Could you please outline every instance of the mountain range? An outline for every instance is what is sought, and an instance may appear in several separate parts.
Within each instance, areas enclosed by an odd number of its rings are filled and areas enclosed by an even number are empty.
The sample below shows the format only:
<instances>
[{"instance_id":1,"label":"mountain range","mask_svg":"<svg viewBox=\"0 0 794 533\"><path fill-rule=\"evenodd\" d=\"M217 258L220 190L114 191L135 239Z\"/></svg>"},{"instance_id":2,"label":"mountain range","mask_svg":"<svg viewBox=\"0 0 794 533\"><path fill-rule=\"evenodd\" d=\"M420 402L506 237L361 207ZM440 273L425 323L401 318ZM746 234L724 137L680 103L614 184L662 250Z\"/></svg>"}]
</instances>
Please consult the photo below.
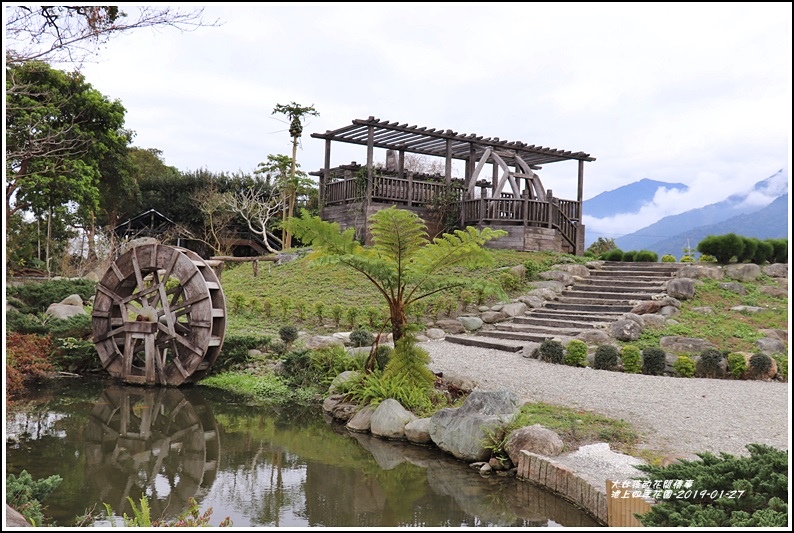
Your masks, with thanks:
<instances>
[{"instance_id":1,"label":"mountain range","mask_svg":"<svg viewBox=\"0 0 794 533\"><path fill-rule=\"evenodd\" d=\"M748 191L730 196L722 201L678 214L665 217L632 233L615 238L615 244L622 250L648 250L656 252L659 256L670 254L680 258L685 248L695 249L700 241L708 235L719 235L732 232L744 236L762 239L773 238L787 238L789 231L788 200L788 169L782 169L766 179L758 182ZM659 189L687 191L689 187L680 183L669 183L645 179L605 192L583 202L583 212L586 217L604 218L639 212L643 206L651 203ZM589 220L587 224L585 245L589 246L600 237L597 227L597 221Z\"/></svg>"}]
</instances>

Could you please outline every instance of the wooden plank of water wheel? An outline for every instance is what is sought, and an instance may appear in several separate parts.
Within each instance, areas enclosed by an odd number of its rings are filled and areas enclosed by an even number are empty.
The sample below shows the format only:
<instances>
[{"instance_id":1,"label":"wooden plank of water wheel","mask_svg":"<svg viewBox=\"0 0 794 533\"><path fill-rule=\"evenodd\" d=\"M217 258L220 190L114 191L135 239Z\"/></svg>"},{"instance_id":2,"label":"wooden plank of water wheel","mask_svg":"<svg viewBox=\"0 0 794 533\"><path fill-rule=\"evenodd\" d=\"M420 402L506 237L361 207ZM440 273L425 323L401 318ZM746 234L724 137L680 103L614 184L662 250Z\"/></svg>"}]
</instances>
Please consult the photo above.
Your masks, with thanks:
<instances>
[{"instance_id":1,"label":"wooden plank of water wheel","mask_svg":"<svg viewBox=\"0 0 794 533\"><path fill-rule=\"evenodd\" d=\"M193 383L205 376L220 353L226 329L226 312L225 297L215 272L199 255L187 249L159 244L147 244L132 248L113 263L98 285L92 314L93 338L103 366L111 375L128 383L171 386Z\"/></svg>"}]
</instances>

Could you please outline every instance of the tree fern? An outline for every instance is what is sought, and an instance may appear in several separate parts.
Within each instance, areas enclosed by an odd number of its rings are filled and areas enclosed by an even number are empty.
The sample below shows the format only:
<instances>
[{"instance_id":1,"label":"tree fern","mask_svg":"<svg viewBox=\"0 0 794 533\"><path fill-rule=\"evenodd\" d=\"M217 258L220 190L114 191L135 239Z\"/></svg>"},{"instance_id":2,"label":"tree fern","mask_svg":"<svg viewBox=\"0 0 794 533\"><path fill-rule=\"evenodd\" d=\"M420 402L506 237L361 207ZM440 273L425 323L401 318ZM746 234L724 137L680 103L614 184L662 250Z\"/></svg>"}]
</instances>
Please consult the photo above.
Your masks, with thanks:
<instances>
[{"instance_id":1,"label":"tree fern","mask_svg":"<svg viewBox=\"0 0 794 533\"><path fill-rule=\"evenodd\" d=\"M427 365L430 361L429 353L416 345L416 341L413 335L407 334L396 343L390 359L383 372L383 378L388 379L399 376L405 379L405 385L412 388L432 389L436 377Z\"/></svg>"}]
</instances>

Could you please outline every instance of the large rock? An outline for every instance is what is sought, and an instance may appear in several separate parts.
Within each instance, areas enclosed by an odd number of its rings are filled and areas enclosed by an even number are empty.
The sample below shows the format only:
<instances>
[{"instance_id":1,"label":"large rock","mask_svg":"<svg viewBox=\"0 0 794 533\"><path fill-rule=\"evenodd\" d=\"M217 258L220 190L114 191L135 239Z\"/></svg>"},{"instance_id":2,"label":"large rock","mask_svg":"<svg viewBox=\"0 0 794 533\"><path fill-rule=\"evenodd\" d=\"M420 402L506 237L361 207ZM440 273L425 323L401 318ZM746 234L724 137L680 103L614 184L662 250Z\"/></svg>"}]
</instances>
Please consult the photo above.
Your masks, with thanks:
<instances>
[{"instance_id":1,"label":"large rock","mask_svg":"<svg viewBox=\"0 0 794 533\"><path fill-rule=\"evenodd\" d=\"M390 439L405 439L405 425L410 422L417 419L415 415L406 409L396 400L389 398L381 402L372 414L370 425L370 430L373 435Z\"/></svg>"},{"instance_id":2,"label":"large rock","mask_svg":"<svg viewBox=\"0 0 794 533\"><path fill-rule=\"evenodd\" d=\"M725 277L744 282L748 282L756 280L761 274L761 269L758 265L750 263L744 263L740 264L734 264L726 265L723 269Z\"/></svg>"},{"instance_id":3,"label":"large rock","mask_svg":"<svg viewBox=\"0 0 794 533\"><path fill-rule=\"evenodd\" d=\"M552 300L557 299L558 293L553 290L549 288L537 288L528 292L525 296L531 297L535 297L539 298L543 300Z\"/></svg>"},{"instance_id":4,"label":"large rock","mask_svg":"<svg viewBox=\"0 0 794 533\"><path fill-rule=\"evenodd\" d=\"M418 444L428 444L432 442L430 435L430 418L420 418L407 423L404 428L405 437L410 442Z\"/></svg>"},{"instance_id":5,"label":"large rock","mask_svg":"<svg viewBox=\"0 0 794 533\"><path fill-rule=\"evenodd\" d=\"M527 305L522 302L513 303L507 304L502 307L501 312L505 314L509 317L522 316L528 309Z\"/></svg>"},{"instance_id":6,"label":"large rock","mask_svg":"<svg viewBox=\"0 0 794 533\"><path fill-rule=\"evenodd\" d=\"M444 338L446 334L444 330L440 328L432 327L434 328L429 328L425 331L425 335L431 340L439 340Z\"/></svg>"},{"instance_id":7,"label":"large rock","mask_svg":"<svg viewBox=\"0 0 794 533\"><path fill-rule=\"evenodd\" d=\"M344 341L339 338L331 336L315 335L306 338L304 341L307 348L312 350L316 350L334 345L344 346Z\"/></svg>"},{"instance_id":8,"label":"large rock","mask_svg":"<svg viewBox=\"0 0 794 533\"><path fill-rule=\"evenodd\" d=\"M481 318L472 316L460 316L457 320L462 324L466 331L476 331L482 328L483 322Z\"/></svg>"},{"instance_id":9,"label":"large rock","mask_svg":"<svg viewBox=\"0 0 794 533\"><path fill-rule=\"evenodd\" d=\"M465 333L466 329L460 321L456 319L442 319L436 321L435 326L443 330L447 334L456 334Z\"/></svg>"},{"instance_id":10,"label":"large rock","mask_svg":"<svg viewBox=\"0 0 794 533\"><path fill-rule=\"evenodd\" d=\"M552 270L550 271L542 272L538 275L542 278L546 280L551 280L559 282L563 285L566 286L572 285L575 281L572 275L566 272L559 270Z\"/></svg>"},{"instance_id":11,"label":"large rock","mask_svg":"<svg viewBox=\"0 0 794 533\"><path fill-rule=\"evenodd\" d=\"M481 314L481 319L486 323L490 324L505 321L509 316L500 311L486 311Z\"/></svg>"},{"instance_id":12,"label":"large rock","mask_svg":"<svg viewBox=\"0 0 794 533\"><path fill-rule=\"evenodd\" d=\"M765 337L756 341L756 345L760 352L768 355L781 354L786 354L787 350L786 343L775 337Z\"/></svg>"},{"instance_id":13,"label":"large rock","mask_svg":"<svg viewBox=\"0 0 794 533\"><path fill-rule=\"evenodd\" d=\"M659 343L660 347L667 352L678 354L698 354L708 348L718 349L715 345L710 342L703 339L678 336L665 336L660 339Z\"/></svg>"},{"instance_id":14,"label":"large rock","mask_svg":"<svg viewBox=\"0 0 794 533\"><path fill-rule=\"evenodd\" d=\"M6 519L5 526L14 528L19 527L33 527L25 518L21 513L7 504L6 505Z\"/></svg>"},{"instance_id":15,"label":"large rock","mask_svg":"<svg viewBox=\"0 0 794 533\"><path fill-rule=\"evenodd\" d=\"M332 395L338 393L340 388L341 387L350 382L352 382L359 378L360 374L356 371L343 371L334 378L329 386L328 392Z\"/></svg>"},{"instance_id":16,"label":"large rock","mask_svg":"<svg viewBox=\"0 0 794 533\"><path fill-rule=\"evenodd\" d=\"M732 292L739 295L746 295L747 291L745 287L741 283L735 282L725 282L723 283L719 283L718 286L721 289Z\"/></svg>"},{"instance_id":17,"label":"large rock","mask_svg":"<svg viewBox=\"0 0 794 533\"><path fill-rule=\"evenodd\" d=\"M370 431L372 414L374 413L375 407L368 405L357 411L353 417L346 423L346 428L354 432L358 432L362 433Z\"/></svg>"},{"instance_id":18,"label":"large rock","mask_svg":"<svg viewBox=\"0 0 794 533\"><path fill-rule=\"evenodd\" d=\"M780 278L788 278L788 265L783 263L773 263L775 264L765 265L762 269L763 273L771 277Z\"/></svg>"},{"instance_id":19,"label":"large rock","mask_svg":"<svg viewBox=\"0 0 794 533\"><path fill-rule=\"evenodd\" d=\"M522 449L523 450L547 456L558 456L562 451L564 444L560 437L553 431L537 424L536 425L519 428L510 433L505 444L504 449L513 463L518 465Z\"/></svg>"},{"instance_id":20,"label":"large rock","mask_svg":"<svg viewBox=\"0 0 794 533\"><path fill-rule=\"evenodd\" d=\"M788 290L781 287L773 286L763 286L758 288L758 291L773 297L782 298L788 298Z\"/></svg>"},{"instance_id":21,"label":"large rock","mask_svg":"<svg viewBox=\"0 0 794 533\"><path fill-rule=\"evenodd\" d=\"M724 272L719 266L699 265L685 265L680 268L676 276L680 278L704 279L708 278L709 279L721 280L724 276Z\"/></svg>"},{"instance_id":22,"label":"large rock","mask_svg":"<svg viewBox=\"0 0 794 533\"><path fill-rule=\"evenodd\" d=\"M546 300L538 296L534 295L525 295L519 297L518 300L523 303L529 308L535 309L544 307Z\"/></svg>"},{"instance_id":23,"label":"large rock","mask_svg":"<svg viewBox=\"0 0 794 533\"><path fill-rule=\"evenodd\" d=\"M574 337L575 338L584 342L589 345L596 345L609 344L612 340L606 332L606 331L598 329L593 329L591 330L586 330L581 332Z\"/></svg>"},{"instance_id":24,"label":"large rock","mask_svg":"<svg viewBox=\"0 0 794 533\"><path fill-rule=\"evenodd\" d=\"M668 295L674 298L685 300L693 298L695 293L695 284L693 279L689 278L674 278L669 281L666 289Z\"/></svg>"},{"instance_id":25,"label":"large rock","mask_svg":"<svg viewBox=\"0 0 794 533\"><path fill-rule=\"evenodd\" d=\"M610 335L618 340L625 341L636 341L641 335L643 328L638 322L630 319L623 319L613 322L610 326Z\"/></svg>"},{"instance_id":26,"label":"large rock","mask_svg":"<svg viewBox=\"0 0 794 533\"><path fill-rule=\"evenodd\" d=\"M555 294L560 295L565 289L565 285L559 281L551 280L546 280L540 281L531 282L527 285L535 289L540 288L549 289L555 292Z\"/></svg>"},{"instance_id":27,"label":"large rock","mask_svg":"<svg viewBox=\"0 0 794 533\"><path fill-rule=\"evenodd\" d=\"M647 314L642 316L643 322L644 327L661 328L665 326L667 318L661 315L653 314Z\"/></svg>"},{"instance_id":28,"label":"large rock","mask_svg":"<svg viewBox=\"0 0 794 533\"><path fill-rule=\"evenodd\" d=\"M80 296L76 294L72 294L59 303L50 304L45 313L50 316L56 319L66 319L74 316L87 314L83 306L83 302Z\"/></svg>"},{"instance_id":29,"label":"large rock","mask_svg":"<svg viewBox=\"0 0 794 533\"><path fill-rule=\"evenodd\" d=\"M439 410L431 417L429 433L432 441L440 449L462 460L474 462L490 459L491 449L484 446L490 437L501 438L505 428L519 408L517 395L506 389L494 391L482 391L474 389L459 408L447 408Z\"/></svg>"},{"instance_id":30,"label":"large rock","mask_svg":"<svg viewBox=\"0 0 794 533\"><path fill-rule=\"evenodd\" d=\"M633 307L630 312L634 314L639 315L652 314L658 312L664 305L661 301L657 300L643 300L638 304Z\"/></svg>"},{"instance_id":31,"label":"large rock","mask_svg":"<svg viewBox=\"0 0 794 533\"><path fill-rule=\"evenodd\" d=\"M590 272L587 266L581 264L575 263L568 264L556 264L551 267L552 270L558 270L566 272L574 276L582 278L588 277L590 276Z\"/></svg>"}]
</instances>

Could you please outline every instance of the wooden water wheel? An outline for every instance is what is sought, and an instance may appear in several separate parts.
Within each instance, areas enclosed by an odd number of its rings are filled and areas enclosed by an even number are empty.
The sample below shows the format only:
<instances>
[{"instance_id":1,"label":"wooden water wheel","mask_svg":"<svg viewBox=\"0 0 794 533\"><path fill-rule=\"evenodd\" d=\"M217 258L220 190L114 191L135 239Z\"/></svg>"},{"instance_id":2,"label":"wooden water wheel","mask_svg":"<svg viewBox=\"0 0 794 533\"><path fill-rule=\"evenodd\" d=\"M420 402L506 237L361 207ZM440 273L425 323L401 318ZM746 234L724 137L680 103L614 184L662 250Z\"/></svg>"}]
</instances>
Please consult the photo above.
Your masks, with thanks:
<instances>
[{"instance_id":1,"label":"wooden water wheel","mask_svg":"<svg viewBox=\"0 0 794 533\"><path fill-rule=\"evenodd\" d=\"M93 338L103 366L111 375L128 383L173 386L195 382L205 376L221 351L226 327L226 313L225 298L218 278L212 268L197 254L189 250L160 244L146 244L132 248L113 263L98 285L93 308Z\"/></svg>"}]
</instances>

